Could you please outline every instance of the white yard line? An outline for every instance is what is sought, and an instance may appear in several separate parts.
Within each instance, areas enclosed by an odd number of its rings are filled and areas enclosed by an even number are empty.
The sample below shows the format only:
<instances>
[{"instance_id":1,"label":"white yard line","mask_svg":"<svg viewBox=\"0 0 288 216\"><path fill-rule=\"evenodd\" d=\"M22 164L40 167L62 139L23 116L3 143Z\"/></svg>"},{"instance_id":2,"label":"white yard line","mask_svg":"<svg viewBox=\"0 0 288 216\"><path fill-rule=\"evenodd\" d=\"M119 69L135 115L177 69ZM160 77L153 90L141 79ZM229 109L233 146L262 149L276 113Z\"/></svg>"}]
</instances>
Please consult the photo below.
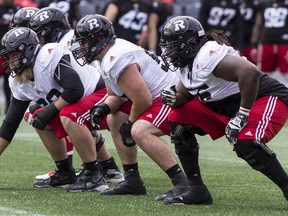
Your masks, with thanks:
<instances>
[{"instance_id":1,"label":"white yard line","mask_svg":"<svg viewBox=\"0 0 288 216\"><path fill-rule=\"evenodd\" d=\"M23 210L12 208L7 207L3 206L0 206L0 213L2 211L3 212L5 212L4 215L11 216L12 214L15 215L20 215L35 216L46 216L42 214L36 214ZM0 214L2 215L3 215L3 214L3 213L1 213ZM6 214L5 213L8 213Z\"/></svg>"}]
</instances>

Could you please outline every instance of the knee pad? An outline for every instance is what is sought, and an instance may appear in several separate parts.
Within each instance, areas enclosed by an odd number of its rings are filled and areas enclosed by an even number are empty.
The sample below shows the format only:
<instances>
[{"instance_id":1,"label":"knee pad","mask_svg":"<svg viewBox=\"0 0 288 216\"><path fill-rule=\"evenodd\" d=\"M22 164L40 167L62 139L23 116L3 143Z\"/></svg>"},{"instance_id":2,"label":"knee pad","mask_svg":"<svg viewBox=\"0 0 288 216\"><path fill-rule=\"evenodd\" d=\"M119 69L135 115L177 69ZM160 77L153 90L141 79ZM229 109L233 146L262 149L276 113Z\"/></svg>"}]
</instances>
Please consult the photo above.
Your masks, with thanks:
<instances>
[{"instance_id":1,"label":"knee pad","mask_svg":"<svg viewBox=\"0 0 288 216\"><path fill-rule=\"evenodd\" d=\"M96 144L96 151L98 152L103 145L104 145L105 139L100 133L99 136L100 134L100 139Z\"/></svg>"},{"instance_id":2,"label":"knee pad","mask_svg":"<svg viewBox=\"0 0 288 216\"><path fill-rule=\"evenodd\" d=\"M189 126L173 122L170 122L171 137L171 141L175 146L175 151L178 156L191 155L191 153L194 153L199 151L199 146L196 139L195 134L195 129L193 126Z\"/></svg>"},{"instance_id":3,"label":"knee pad","mask_svg":"<svg viewBox=\"0 0 288 216\"><path fill-rule=\"evenodd\" d=\"M237 156L243 159L254 169L258 171L260 171L264 169L268 166L270 162L276 158L276 154L265 145L265 144L255 140L239 140L235 145L235 149Z\"/></svg>"}]
</instances>

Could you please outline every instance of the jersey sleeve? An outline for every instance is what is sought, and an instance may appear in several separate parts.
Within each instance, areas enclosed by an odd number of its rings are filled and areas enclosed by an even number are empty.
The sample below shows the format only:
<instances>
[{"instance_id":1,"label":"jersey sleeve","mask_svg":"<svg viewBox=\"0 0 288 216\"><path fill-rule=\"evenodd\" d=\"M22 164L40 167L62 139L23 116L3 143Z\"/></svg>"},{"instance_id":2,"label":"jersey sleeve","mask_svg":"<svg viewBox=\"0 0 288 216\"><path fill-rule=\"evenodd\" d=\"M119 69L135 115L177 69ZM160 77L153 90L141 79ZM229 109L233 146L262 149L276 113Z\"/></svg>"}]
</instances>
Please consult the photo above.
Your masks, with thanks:
<instances>
[{"instance_id":1,"label":"jersey sleeve","mask_svg":"<svg viewBox=\"0 0 288 216\"><path fill-rule=\"evenodd\" d=\"M227 55L229 50L228 46L224 45L221 45L214 41L210 41L205 44L200 50L195 60L196 60L196 69L199 76L206 77L210 75L214 70L221 60Z\"/></svg>"},{"instance_id":2,"label":"jersey sleeve","mask_svg":"<svg viewBox=\"0 0 288 216\"><path fill-rule=\"evenodd\" d=\"M38 71L35 73L34 71L34 75L35 75L40 72L44 73L49 76L54 76L54 73L57 66L64 54L67 53L67 49L64 45L57 43L48 43L42 47L38 55L37 56L36 61L34 66L34 70Z\"/></svg>"}]
</instances>

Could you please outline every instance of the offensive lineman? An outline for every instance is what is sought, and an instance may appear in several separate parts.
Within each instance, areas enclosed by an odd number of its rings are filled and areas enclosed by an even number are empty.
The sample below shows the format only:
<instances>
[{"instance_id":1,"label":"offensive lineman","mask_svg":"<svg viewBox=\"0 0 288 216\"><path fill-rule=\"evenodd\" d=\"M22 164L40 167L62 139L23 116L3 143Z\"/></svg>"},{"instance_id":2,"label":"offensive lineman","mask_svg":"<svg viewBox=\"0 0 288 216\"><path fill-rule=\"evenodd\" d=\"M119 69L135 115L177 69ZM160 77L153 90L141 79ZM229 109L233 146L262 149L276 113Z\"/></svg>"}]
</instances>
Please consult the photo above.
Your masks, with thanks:
<instances>
[{"instance_id":1,"label":"offensive lineman","mask_svg":"<svg viewBox=\"0 0 288 216\"><path fill-rule=\"evenodd\" d=\"M23 27L19 27L11 30L4 35L1 41L1 49L0 56L7 58L6 64L11 74L9 82L11 90L13 95L11 104L0 129L0 153L2 153L11 141L23 117L24 113L32 100L43 107L36 115L32 123L33 127L37 128L39 136L55 162L57 169L56 173L50 177L48 183L50 187L61 187L76 182L76 177L75 172L67 158L65 142L57 137L58 133L65 133L64 127L60 132L61 121L60 123L59 114L65 108L81 99L87 92L96 90L94 85L84 86L77 72L71 67L69 54L66 47L60 44L54 43L45 44L42 48L35 31ZM99 165L96 160L96 152L95 145L90 145L86 144L84 145L75 147L84 165L84 177L89 173L89 178L97 182L90 190L101 191L109 189L102 175ZM91 82L102 81L95 75L98 73L92 73ZM56 125L57 131L50 130ZM70 110L69 114L72 115Z\"/></svg>"},{"instance_id":2,"label":"offensive lineman","mask_svg":"<svg viewBox=\"0 0 288 216\"><path fill-rule=\"evenodd\" d=\"M186 94L187 91L196 98L182 106L175 108L170 112L169 119L172 136L180 136L176 129L189 125L199 127L207 133L215 130L219 132L218 137L225 134L237 155L248 163L254 169L260 172L276 184L283 193L284 197L288 200L288 176L273 151L268 148L266 144L279 132L286 122L288 115L288 88L274 79L265 74L261 73L255 65L244 58L240 57L237 51L231 47L226 37L222 32L215 30L205 32L199 21L189 16L178 16L168 21L163 29L160 44L163 50L162 57L166 64L181 69L177 73L180 79L177 89L169 89L162 94L163 100L168 102L172 107L177 99L178 92ZM164 202L168 204L194 204L197 197L194 187L190 187L186 193L172 198L167 198ZM197 108L198 115L193 115L195 108L194 103L197 99L201 102ZM182 137L186 142L190 141Z\"/></svg>"}]
</instances>

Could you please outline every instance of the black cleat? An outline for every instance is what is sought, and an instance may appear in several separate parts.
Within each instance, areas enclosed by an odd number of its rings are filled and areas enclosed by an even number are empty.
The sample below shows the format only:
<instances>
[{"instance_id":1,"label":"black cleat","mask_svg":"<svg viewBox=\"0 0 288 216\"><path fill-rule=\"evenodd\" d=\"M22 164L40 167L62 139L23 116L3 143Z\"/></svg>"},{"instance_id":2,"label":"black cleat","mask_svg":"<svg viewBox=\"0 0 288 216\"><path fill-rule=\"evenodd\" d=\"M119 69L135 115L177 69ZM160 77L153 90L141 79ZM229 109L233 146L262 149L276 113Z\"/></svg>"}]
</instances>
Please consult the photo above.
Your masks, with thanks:
<instances>
[{"instance_id":1,"label":"black cleat","mask_svg":"<svg viewBox=\"0 0 288 216\"><path fill-rule=\"evenodd\" d=\"M209 205L213 204L213 200L211 195L206 186L207 185L192 185L194 186L189 186L188 191L178 196L174 197L169 197L163 200L164 204L184 205L192 204L197 205Z\"/></svg>"},{"instance_id":2,"label":"black cleat","mask_svg":"<svg viewBox=\"0 0 288 216\"><path fill-rule=\"evenodd\" d=\"M64 187L69 184L72 184L76 182L76 176L74 172L70 172L61 170L56 170L55 174L51 176L47 179L39 179L34 181L33 186L37 188L53 188Z\"/></svg>"},{"instance_id":3,"label":"black cleat","mask_svg":"<svg viewBox=\"0 0 288 216\"><path fill-rule=\"evenodd\" d=\"M163 194L156 197L155 198L156 201L162 201L167 198L170 197L175 197L182 194L186 192L188 188L188 183L186 177L183 176L185 175L181 173L177 175L177 178L173 179L172 180L173 188Z\"/></svg>"},{"instance_id":4,"label":"black cleat","mask_svg":"<svg viewBox=\"0 0 288 216\"><path fill-rule=\"evenodd\" d=\"M107 183L114 183L118 184L124 182L125 178L124 180L124 175L121 171L121 170L117 168L118 169L103 169L103 175Z\"/></svg>"},{"instance_id":5,"label":"black cleat","mask_svg":"<svg viewBox=\"0 0 288 216\"><path fill-rule=\"evenodd\" d=\"M145 185L144 184L140 179L139 183L135 184L130 184L126 181L125 181L117 186L108 190L101 192L101 195L145 195L147 194Z\"/></svg>"},{"instance_id":6,"label":"black cleat","mask_svg":"<svg viewBox=\"0 0 288 216\"><path fill-rule=\"evenodd\" d=\"M168 191L163 194L156 197L155 198L156 201L162 201L167 198L170 197L174 197L182 194L186 192L187 190L187 185L175 185L172 189Z\"/></svg>"},{"instance_id":7,"label":"black cleat","mask_svg":"<svg viewBox=\"0 0 288 216\"><path fill-rule=\"evenodd\" d=\"M109 189L109 188L101 172L97 171L94 171L84 170L78 175L77 176L77 182L73 184L67 185L65 188L66 191L71 192L92 192L96 191L97 192L101 192L106 190Z\"/></svg>"}]
</instances>

